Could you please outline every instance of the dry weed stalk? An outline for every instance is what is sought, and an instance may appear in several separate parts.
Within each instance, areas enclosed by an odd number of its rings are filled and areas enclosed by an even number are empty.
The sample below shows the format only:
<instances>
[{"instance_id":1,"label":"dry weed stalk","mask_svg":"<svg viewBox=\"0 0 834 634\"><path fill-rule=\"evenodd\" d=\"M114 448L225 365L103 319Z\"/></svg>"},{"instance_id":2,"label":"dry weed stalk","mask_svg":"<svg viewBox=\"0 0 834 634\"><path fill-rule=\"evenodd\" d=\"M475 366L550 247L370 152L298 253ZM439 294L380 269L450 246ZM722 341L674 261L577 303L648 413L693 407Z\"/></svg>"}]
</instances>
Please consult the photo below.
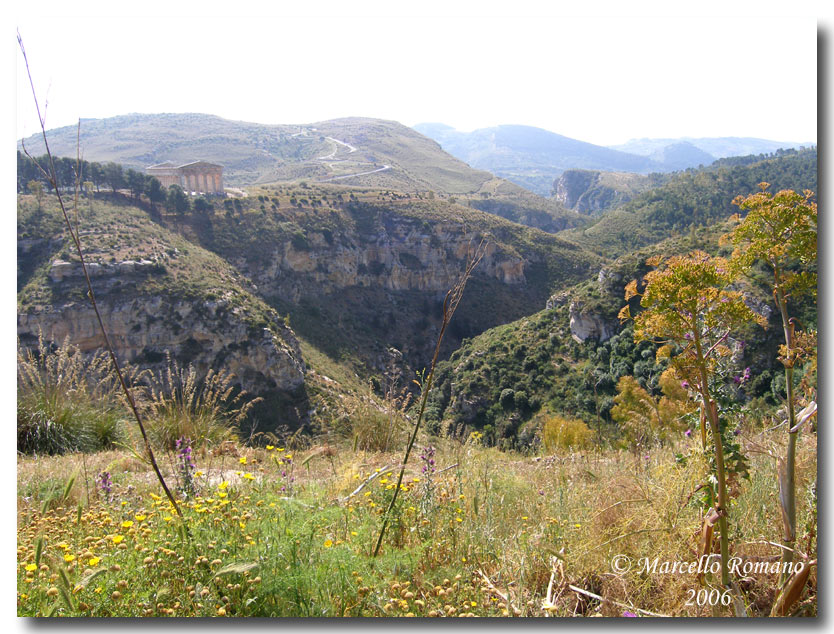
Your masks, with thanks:
<instances>
[{"instance_id":1,"label":"dry weed stalk","mask_svg":"<svg viewBox=\"0 0 834 634\"><path fill-rule=\"evenodd\" d=\"M391 501L385 512L381 529L372 556L376 557L380 549L388 524L391 512L395 506L402 483L406 466L422 422L428 395L431 389L436 365L439 355L441 344L447 328L462 298L465 287L474 270L485 254L487 243L483 238L474 251L468 251L464 270L455 286L448 291L444 299L443 306L442 321L430 367L428 374L420 385L421 391L421 398L417 418L405 450L397 481Z\"/></svg>"},{"instance_id":2,"label":"dry weed stalk","mask_svg":"<svg viewBox=\"0 0 834 634\"><path fill-rule=\"evenodd\" d=\"M87 295L95 314L110 358L122 389L139 427L149 459L156 476L179 518L183 520L183 514L176 500L167 485L157 463L144 426L132 394L126 382L103 322L96 300L80 241L77 221L78 183L78 174L76 174L76 226L74 227L61 195L53 159L48 143L45 127L45 122L36 93L26 53L21 36L18 32L17 39L23 56L40 126L45 148L49 161L49 172L45 171L23 146L24 152L38 167L43 175L55 190L58 202L66 225L80 261L87 287Z\"/></svg>"}]
</instances>

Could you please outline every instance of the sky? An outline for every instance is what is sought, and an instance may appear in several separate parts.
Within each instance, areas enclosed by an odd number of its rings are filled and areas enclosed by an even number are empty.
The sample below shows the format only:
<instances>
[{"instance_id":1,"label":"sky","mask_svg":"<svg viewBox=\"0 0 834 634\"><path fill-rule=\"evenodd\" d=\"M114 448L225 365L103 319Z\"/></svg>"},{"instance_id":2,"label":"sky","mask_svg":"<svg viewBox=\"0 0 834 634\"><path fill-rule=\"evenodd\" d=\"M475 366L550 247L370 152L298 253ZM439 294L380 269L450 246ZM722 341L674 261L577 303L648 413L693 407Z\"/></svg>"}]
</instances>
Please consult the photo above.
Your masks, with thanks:
<instances>
[{"instance_id":1,"label":"sky","mask_svg":"<svg viewBox=\"0 0 834 634\"><path fill-rule=\"evenodd\" d=\"M19 2L14 22L23 40L39 99L46 104L47 128L76 124L79 118L100 118L130 113L202 112L230 119L273 124L300 124L347 116L366 116L396 120L409 126L424 122L442 122L464 131L501 124L526 124L596 144L610 145L645 137L751 136L782 141L817 142L817 3L794 2L786 12L783 4L734 2L735 15L710 2L701 2L693 15L652 2L588 2L570 10L567 3L384 3L378 2L283 4L269 10L244 2L144 2L141 9L112 7L122 3ZM16 139L39 131L22 58L16 51Z\"/></svg>"}]
</instances>

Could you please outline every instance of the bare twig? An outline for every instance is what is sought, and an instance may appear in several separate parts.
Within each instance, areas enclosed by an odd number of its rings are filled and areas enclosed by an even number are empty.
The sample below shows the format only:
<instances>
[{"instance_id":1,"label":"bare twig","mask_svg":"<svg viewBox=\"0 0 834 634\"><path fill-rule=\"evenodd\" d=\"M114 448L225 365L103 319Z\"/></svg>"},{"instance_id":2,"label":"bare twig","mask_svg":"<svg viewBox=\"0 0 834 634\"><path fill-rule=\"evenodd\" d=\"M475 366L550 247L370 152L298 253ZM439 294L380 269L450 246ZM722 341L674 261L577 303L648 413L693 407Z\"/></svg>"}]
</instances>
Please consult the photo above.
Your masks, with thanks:
<instances>
[{"instance_id":1,"label":"bare twig","mask_svg":"<svg viewBox=\"0 0 834 634\"><path fill-rule=\"evenodd\" d=\"M434 475L436 476L444 472L452 469L460 465L458 464L460 463L455 463L451 465L437 471Z\"/></svg>"},{"instance_id":2,"label":"bare twig","mask_svg":"<svg viewBox=\"0 0 834 634\"><path fill-rule=\"evenodd\" d=\"M378 471L373 474L356 488L356 489L344 498L339 498L335 501L340 504L344 503L355 496L374 480L382 475L391 471L399 465L390 465Z\"/></svg>"},{"instance_id":3,"label":"bare twig","mask_svg":"<svg viewBox=\"0 0 834 634\"><path fill-rule=\"evenodd\" d=\"M112 362L120 384L139 427L151 465L165 493L179 517L183 519L182 511L168 487L158 466L145 429L132 394L127 385L110 341L97 305L90 278L77 230L73 226L61 195L53 158L48 144L45 127L45 121L40 109L28 61L21 37L18 32L17 38L24 60L30 85L34 99L47 156L49 160L49 172L45 171L31 156L24 146L24 152L36 164L43 175L54 188L65 222L80 260L87 286L87 294L95 314L107 349Z\"/></svg>"},{"instance_id":4,"label":"bare twig","mask_svg":"<svg viewBox=\"0 0 834 634\"><path fill-rule=\"evenodd\" d=\"M615 605L644 615L656 617L671 618L667 615L652 612L638 608L616 601L602 597L601 596L572 585L568 585L569 588L576 593L584 595L604 603L610 603Z\"/></svg>"},{"instance_id":5,"label":"bare twig","mask_svg":"<svg viewBox=\"0 0 834 634\"><path fill-rule=\"evenodd\" d=\"M592 520L607 511L621 504L633 503L642 502L646 502L646 499L642 498L637 499L633 499L621 500L601 510L591 517L591 521Z\"/></svg>"},{"instance_id":6,"label":"bare twig","mask_svg":"<svg viewBox=\"0 0 834 634\"><path fill-rule=\"evenodd\" d=\"M497 588L483 571L479 569L478 572L487 584L489 587L490 591L500 597L506 604L509 609L509 613L515 616L520 615L520 611L512 605L512 600L508 590L505 594Z\"/></svg>"}]
</instances>

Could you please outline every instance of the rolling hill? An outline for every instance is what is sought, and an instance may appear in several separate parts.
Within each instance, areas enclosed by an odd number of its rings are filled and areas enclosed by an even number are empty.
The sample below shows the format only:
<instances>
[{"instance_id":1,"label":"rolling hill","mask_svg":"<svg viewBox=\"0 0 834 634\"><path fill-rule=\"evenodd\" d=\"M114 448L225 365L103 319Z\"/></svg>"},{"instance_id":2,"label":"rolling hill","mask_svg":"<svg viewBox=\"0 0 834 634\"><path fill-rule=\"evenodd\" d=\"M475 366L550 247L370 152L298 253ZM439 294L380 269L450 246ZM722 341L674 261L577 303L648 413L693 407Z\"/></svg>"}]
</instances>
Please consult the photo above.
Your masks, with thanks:
<instances>
[{"instance_id":1,"label":"rolling hill","mask_svg":"<svg viewBox=\"0 0 834 634\"><path fill-rule=\"evenodd\" d=\"M81 120L80 142L83 158L88 161L121 163L125 167L141 170L150 165L165 161L184 162L199 159L224 165L224 181L227 186L238 187L302 181L404 192L431 192L439 196L471 199L475 207L551 232L582 225L586 221L579 215L566 209L557 201L539 197L488 172L474 169L442 150L436 142L397 122L366 118L347 118L301 125L269 125L232 121L205 114L132 114L105 119ZM48 131L50 146L56 156L76 156L77 128L70 126ZM36 156L44 152L41 137L34 136L22 141L29 153Z\"/></svg>"}]
</instances>

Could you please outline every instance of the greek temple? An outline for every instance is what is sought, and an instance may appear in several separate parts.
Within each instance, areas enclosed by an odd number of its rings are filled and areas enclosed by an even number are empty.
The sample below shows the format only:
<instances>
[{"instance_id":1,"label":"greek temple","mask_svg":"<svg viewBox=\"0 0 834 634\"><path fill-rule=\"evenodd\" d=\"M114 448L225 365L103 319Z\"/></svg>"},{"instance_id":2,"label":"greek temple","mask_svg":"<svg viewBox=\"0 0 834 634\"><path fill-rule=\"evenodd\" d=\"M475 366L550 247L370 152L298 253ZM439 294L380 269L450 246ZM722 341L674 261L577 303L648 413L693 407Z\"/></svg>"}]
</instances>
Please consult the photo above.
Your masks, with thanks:
<instances>
[{"instance_id":1,"label":"greek temple","mask_svg":"<svg viewBox=\"0 0 834 634\"><path fill-rule=\"evenodd\" d=\"M147 167L146 173L157 178L163 186L168 187L174 184L180 185L188 194L215 194L224 195L223 176L223 166L205 161L196 161L178 165L170 161L163 163Z\"/></svg>"}]
</instances>

